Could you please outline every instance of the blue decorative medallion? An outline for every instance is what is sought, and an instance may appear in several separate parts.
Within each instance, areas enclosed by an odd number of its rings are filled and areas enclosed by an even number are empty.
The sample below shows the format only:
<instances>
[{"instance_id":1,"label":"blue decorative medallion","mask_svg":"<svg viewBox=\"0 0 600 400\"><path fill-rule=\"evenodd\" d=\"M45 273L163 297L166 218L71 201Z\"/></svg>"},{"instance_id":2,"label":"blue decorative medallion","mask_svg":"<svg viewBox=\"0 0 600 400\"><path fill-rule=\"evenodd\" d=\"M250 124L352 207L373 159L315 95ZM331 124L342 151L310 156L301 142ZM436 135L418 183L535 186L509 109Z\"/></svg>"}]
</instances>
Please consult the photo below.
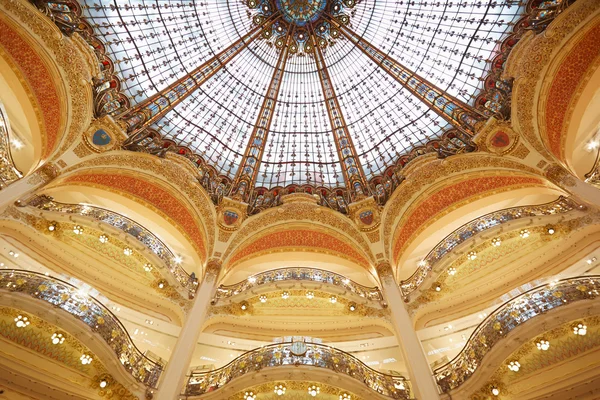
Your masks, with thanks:
<instances>
[{"instance_id":1,"label":"blue decorative medallion","mask_svg":"<svg viewBox=\"0 0 600 400\"><path fill-rule=\"evenodd\" d=\"M92 139L92 143L97 146L104 146L108 145L111 141L111 136L102 129L99 129L93 134Z\"/></svg>"},{"instance_id":2,"label":"blue decorative medallion","mask_svg":"<svg viewBox=\"0 0 600 400\"><path fill-rule=\"evenodd\" d=\"M326 5L326 0L276 0L276 6L281 12L285 20L298 26L302 26L315 21L320 17Z\"/></svg>"}]
</instances>

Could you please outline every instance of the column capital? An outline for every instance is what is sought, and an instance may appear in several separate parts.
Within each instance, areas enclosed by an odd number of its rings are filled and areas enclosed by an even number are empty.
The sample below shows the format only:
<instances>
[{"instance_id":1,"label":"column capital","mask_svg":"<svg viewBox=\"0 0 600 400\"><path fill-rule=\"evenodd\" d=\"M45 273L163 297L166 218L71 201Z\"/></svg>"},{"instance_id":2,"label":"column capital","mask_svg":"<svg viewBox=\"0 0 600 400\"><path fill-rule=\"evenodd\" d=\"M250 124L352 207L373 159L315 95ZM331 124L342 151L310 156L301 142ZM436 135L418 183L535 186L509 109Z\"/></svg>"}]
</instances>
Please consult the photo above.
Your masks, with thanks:
<instances>
[{"instance_id":1,"label":"column capital","mask_svg":"<svg viewBox=\"0 0 600 400\"><path fill-rule=\"evenodd\" d=\"M391 263L387 260L381 260L383 261L379 261L376 265L375 268L380 279L386 283L390 283L394 281L393 275L393 271Z\"/></svg>"},{"instance_id":2,"label":"column capital","mask_svg":"<svg viewBox=\"0 0 600 400\"><path fill-rule=\"evenodd\" d=\"M208 260L205 270L204 280L209 281L215 281L218 276L221 270L222 266L222 260L218 258L212 258Z\"/></svg>"}]
</instances>

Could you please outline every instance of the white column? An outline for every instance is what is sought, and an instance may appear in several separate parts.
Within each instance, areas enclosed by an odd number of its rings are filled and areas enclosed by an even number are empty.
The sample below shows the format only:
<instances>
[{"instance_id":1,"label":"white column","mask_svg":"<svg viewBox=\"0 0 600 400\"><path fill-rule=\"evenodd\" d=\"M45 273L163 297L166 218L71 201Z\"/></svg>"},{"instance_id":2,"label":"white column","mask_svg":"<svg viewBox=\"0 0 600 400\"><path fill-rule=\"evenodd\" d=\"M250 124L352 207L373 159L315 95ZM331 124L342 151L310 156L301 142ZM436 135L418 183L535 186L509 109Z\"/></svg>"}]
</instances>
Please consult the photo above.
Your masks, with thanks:
<instances>
[{"instance_id":1,"label":"white column","mask_svg":"<svg viewBox=\"0 0 600 400\"><path fill-rule=\"evenodd\" d=\"M34 171L33 173L10 184L0 191L0 212L12 204L16 201L27 197L36 190L44 186L54 179L59 173L59 169L55 164L48 162Z\"/></svg>"},{"instance_id":2,"label":"white column","mask_svg":"<svg viewBox=\"0 0 600 400\"><path fill-rule=\"evenodd\" d=\"M390 263L386 261L382 261L377 266L377 271L382 285L382 289L391 312L397 337L409 372L409 376L416 399L421 400L432 400L439 399L439 391L420 341L413 326L412 320L404 305L404 301L399 287L394 278Z\"/></svg>"},{"instance_id":3,"label":"white column","mask_svg":"<svg viewBox=\"0 0 600 400\"><path fill-rule=\"evenodd\" d=\"M194 351L204 322L213 297L221 264L220 260L210 260L207 265L205 274L196 293L193 305L182 328L175 346L160 380L156 400L177 400L181 398L180 394L184 391L184 385L191 360Z\"/></svg>"}]
</instances>

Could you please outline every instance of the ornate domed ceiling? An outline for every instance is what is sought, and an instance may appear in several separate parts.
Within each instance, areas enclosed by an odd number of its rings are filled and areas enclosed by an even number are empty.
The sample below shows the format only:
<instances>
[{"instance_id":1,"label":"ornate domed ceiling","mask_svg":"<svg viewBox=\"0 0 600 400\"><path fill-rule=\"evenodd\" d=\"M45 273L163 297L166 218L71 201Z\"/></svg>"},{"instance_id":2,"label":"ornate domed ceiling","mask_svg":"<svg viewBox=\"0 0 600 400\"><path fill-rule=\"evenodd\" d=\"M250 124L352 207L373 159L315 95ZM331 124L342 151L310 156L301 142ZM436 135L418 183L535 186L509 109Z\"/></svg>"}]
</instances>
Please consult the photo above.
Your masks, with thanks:
<instances>
[{"instance_id":1,"label":"ornate domed ceiling","mask_svg":"<svg viewBox=\"0 0 600 400\"><path fill-rule=\"evenodd\" d=\"M521 3L509 0L428 1L348 0L232 0L177 1L119 0L113 1L81 0L84 15L106 47L121 80L121 88L130 100L131 109L123 116L132 132L148 126L179 146L186 147L233 181L234 190L246 191L248 186L271 188L293 184L331 187L348 186L359 193L370 190L363 186L373 177L384 173L402 155L441 137L451 128L468 135L483 118L471 107L503 39L524 11ZM465 146L453 134L445 146Z\"/></svg>"}]
</instances>

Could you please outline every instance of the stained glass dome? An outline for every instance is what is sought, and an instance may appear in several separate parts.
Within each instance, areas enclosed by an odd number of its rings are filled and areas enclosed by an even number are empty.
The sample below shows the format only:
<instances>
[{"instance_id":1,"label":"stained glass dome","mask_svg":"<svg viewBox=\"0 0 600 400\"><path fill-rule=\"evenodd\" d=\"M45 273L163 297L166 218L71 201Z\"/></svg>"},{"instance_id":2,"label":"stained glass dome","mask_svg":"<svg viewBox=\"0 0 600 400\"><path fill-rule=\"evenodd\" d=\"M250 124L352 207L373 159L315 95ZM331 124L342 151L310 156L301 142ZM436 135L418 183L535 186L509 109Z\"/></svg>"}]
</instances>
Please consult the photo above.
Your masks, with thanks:
<instances>
[{"instance_id":1,"label":"stained glass dome","mask_svg":"<svg viewBox=\"0 0 600 400\"><path fill-rule=\"evenodd\" d=\"M248 185L268 188L307 184L331 188L346 186L356 188L393 166L401 156L440 137L451 128L470 135L478 120L478 112L462 112L471 108L502 42L524 11L522 3L510 0L428 1L352 0L119 0L110 1L81 0L83 13L112 60L131 110L125 113L133 132L144 126L156 130L164 138L196 154L215 168L218 174L233 180L246 175Z\"/></svg>"}]
</instances>

